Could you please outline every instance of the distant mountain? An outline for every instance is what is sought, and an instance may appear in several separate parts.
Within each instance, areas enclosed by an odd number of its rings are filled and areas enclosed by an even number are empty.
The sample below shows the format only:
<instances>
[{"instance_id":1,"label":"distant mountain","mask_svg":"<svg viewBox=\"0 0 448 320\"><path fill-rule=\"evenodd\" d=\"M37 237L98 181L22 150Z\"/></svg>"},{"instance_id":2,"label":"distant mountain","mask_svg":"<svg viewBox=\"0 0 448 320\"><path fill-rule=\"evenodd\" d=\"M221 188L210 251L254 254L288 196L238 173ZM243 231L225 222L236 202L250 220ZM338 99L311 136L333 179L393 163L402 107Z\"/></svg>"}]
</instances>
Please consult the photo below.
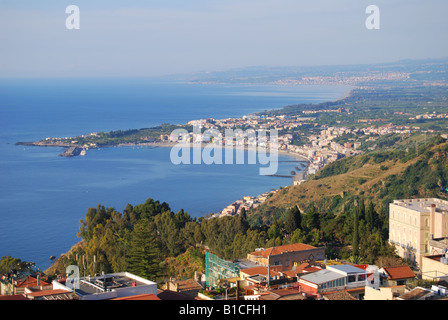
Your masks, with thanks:
<instances>
[{"instance_id":1,"label":"distant mountain","mask_svg":"<svg viewBox=\"0 0 448 320\"><path fill-rule=\"evenodd\" d=\"M175 75L164 77L168 79L182 81L204 83L277 83L282 84L282 80L292 84L295 81L299 83L311 82L310 77L322 77L321 82L334 80L327 77L338 77L339 81L343 76L347 82L348 78L352 77L350 83L356 83L362 85L374 82L378 84L378 76L371 79L366 78L366 75L385 74L395 74L404 73L403 78L391 78L396 81L402 80L427 81L448 81L448 57L443 58L415 60L406 59L394 62L385 63L344 65L302 66L284 66L280 67L260 66L253 66L241 68L235 68L224 71L206 71L188 74ZM315 83L320 79L315 79ZM361 79L355 79L361 77Z\"/></svg>"}]
</instances>

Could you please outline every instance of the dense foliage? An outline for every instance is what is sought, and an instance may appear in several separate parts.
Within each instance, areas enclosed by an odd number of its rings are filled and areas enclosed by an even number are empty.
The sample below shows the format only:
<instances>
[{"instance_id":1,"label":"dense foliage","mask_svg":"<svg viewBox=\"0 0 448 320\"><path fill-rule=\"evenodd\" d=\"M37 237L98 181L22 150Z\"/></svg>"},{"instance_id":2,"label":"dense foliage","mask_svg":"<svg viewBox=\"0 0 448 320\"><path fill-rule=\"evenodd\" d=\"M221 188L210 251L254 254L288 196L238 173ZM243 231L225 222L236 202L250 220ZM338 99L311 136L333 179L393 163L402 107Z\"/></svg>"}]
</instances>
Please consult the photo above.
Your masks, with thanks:
<instances>
[{"instance_id":1,"label":"dense foliage","mask_svg":"<svg viewBox=\"0 0 448 320\"><path fill-rule=\"evenodd\" d=\"M347 212L337 217L330 214L322 214L315 210L302 214L296 205L287 212L285 221L274 220L271 225L255 228L249 226L245 213L230 217L203 219L193 219L183 210L176 213L172 212L167 204L149 198L145 203L134 206L128 205L122 213L100 205L96 208L89 208L85 220L81 220L79 236L84 240L58 261L59 270L53 271L63 273L67 265L74 264L79 265L81 274L90 274L128 271L144 277L160 281L173 276L191 277L195 271L204 271L204 248L226 259L243 258L257 247L270 247L289 243L302 242L317 246L326 246L330 257L349 258L352 254L350 248L356 231L358 242L356 255L364 261L372 263L377 256L394 254L385 239L384 226L370 203L366 209L359 209L357 224L353 224L354 212ZM178 264L184 264L180 269Z\"/></svg>"}]
</instances>

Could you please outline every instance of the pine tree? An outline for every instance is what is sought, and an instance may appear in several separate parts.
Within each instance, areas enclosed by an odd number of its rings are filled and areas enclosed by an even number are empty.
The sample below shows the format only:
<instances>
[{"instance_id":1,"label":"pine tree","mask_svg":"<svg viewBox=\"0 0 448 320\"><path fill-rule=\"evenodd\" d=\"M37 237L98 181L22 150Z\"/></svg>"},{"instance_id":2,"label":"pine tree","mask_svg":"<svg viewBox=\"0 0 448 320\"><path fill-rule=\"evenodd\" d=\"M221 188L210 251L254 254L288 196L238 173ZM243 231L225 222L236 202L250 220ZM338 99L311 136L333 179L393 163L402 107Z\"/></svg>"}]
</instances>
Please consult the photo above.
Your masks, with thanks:
<instances>
[{"instance_id":1,"label":"pine tree","mask_svg":"<svg viewBox=\"0 0 448 320\"><path fill-rule=\"evenodd\" d=\"M135 225L131 236L130 247L127 261L128 263L128 269L130 272L147 279L153 279L160 275L159 258L159 250L157 246L155 235L154 231L148 219L140 219Z\"/></svg>"}]
</instances>

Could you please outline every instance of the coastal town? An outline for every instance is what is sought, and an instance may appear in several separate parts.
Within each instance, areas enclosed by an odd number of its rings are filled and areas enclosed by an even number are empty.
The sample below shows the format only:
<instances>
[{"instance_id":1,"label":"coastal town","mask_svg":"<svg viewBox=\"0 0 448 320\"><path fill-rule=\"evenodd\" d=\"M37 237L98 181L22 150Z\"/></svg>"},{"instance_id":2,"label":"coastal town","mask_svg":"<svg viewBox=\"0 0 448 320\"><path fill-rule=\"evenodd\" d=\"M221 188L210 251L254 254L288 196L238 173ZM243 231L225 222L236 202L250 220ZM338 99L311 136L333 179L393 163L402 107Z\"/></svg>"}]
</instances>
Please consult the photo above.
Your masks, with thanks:
<instances>
[{"instance_id":1,"label":"coastal town","mask_svg":"<svg viewBox=\"0 0 448 320\"><path fill-rule=\"evenodd\" d=\"M376 126L376 124L384 119L360 119L357 126L328 126L319 124L318 118L310 116L325 113L350 113L343 108L331 109L303 110L301 115L290 116L285 114L275 115L252 114L234 118L216 119L211 118L194 120L189 121L186 125L196 127L201 133L189 132L188 142L206 144L202 136L202 130L217 130L222 133L227 129L234 129L249 128L255 131L260 130L276 130L280 132L276 146L279 153L294 157L300 160L300 167L292 167L290 178L290 185L296 185L302 183L326 165L339 159L365 153L361 148L363 141L375 142L378 137L393 134L409 134L413 132L426 132L419 127L410 125L395 125L391 123ZM102 133L94 132L89 134L73 137L65 137L61 138L49 137L41 141L20 143L29 146L63 147L67 149L60 156L65 157L84 156L89 149L99 149L103 147L95 140L100 138ZM236 200L218 212L206 214L206 218L221 217L239 214L244 207L246 212L257 207L279 190L271 190L259 195L247 195L240 199ZM128 146L173 147L181 138L168 134L161 134L155 137L146 136L139 138L136 142L118 144L118 146ZM236 132L236 137L234 147L247 147L250 142L245 132ZM426 113L417 115L408 119L434 119L448 118L448 114L440 113ZM338 137L347 136L353 137L342 143L337 143ZM369 151L375 150L375 143L366 150ZM295 143L299 134L301 143ZM89 139L88 142L80 143L84 139ZM226 142L224 138L221 142L224 146ZM267 140L266 147L271 146ZM432 133L433 129L426 131Z\"/></svg>"},{"instance_id":2,"label":"coastal town","mask_svg":"<svg viewBox=\"0 0 448 320\"><path fill-rule=\"evenodd\" d=\"M179 279L171 278L161 286L151 279L146 279L127 272L81 276L77 272L49 281L39 274L10 277L3 276L0 280L0 300L132 300L235 301L242 300L248 302L257 301L264 302L278 300L442 300L448 300L448 233L444 227L448 222L448 201L435 198L398 199L390 204L391 213L390 220L389 242L397 248L397 252L400 257L409 259L418 268L412 268L407 264L400 264L393 260L385 261L380 265L353 262L329 257L325 246L314 246L302 243L294 243L265 248L258 248L247 254L246 258L229 261L207 251L205 255L205 273L196 273L193 279ZM414 230L428 235L423 237L418 236L409 243L405 237Z\"/></svg>"},{"instance_id":3,"label":"coastal town","mask_svg":"<svg viewBox=\"0 0 448 320\"><path fill-rule=\"evenodd\" d=\"M357 121L368 126L351 128L343 126L337 127L318 125L314 117L289 116L285 115L271 116L262 116L251 115L238 118L229 118L220 120L208 119L192 120L187 124L201 128L222 130L249 127L255 130L269 130L273 129L286 133L278 136L278 151L303 160L301 168L295 167L291 176L291 185L298 185L316 173L327 164L342 158L364 153L360 148L362 144L359 137L363 137L367 141L375 141L381 136L392 134L409 134L413 132L425 132L418 127L407 125L395 125L391 123L379 126L375 126L376 119L365 119ZM248 211L263 203L267 199L279 190L273 190L257 196L246 196L230 204L220 212L207 215L207 217L220 217L239 214L242 208ZM311 134L306 135L306 143L299 145L294 144L293 133L288 133L299 127L308 127L314 129ZM336 112L340 113L345 111L340 109L334 110L303 111L305 115L320 113ZM344 135L358 137L341 144L334 140ZM416 117L435 118L448 117L447 115L433 114L435 115L420 115ZM170 135L161 135L159 140L176 142L177 138L172 141ZM375 151L375 144L367 149ZM189 140L194 141L192 133Z\"/></svg>"}]
</instances>

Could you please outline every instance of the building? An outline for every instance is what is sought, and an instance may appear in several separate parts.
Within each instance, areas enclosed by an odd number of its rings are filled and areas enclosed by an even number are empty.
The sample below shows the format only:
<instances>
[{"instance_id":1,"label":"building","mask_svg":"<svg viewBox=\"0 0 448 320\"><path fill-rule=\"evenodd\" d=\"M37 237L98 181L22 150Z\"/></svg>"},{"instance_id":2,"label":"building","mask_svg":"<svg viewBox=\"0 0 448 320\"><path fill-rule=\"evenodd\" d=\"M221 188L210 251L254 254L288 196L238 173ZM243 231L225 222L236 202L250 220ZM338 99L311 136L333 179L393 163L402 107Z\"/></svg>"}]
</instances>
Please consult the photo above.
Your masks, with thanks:
<instances>
[{"instance_id":1,"label":"building","mask_svg":"<svg viewBox=\"0 0 448 320\"><path fill-rule=\"evenodd\" d=\"M155 295L153 294L139 294L141 295L125 296L127 297L116 298L110 299L113 300L125 300L131 301L150 300L158 301L162 300Z\"/></svg>"},{"instance_id":2,"label":"building","mask_svg":"<svg viewBox=\"0 0 448 320\"><path fill-rule=\"evenodd\" d=\"M434 298L435 293L431 290L425 288L419 287L417 287L412 290L403 294L396 298L396 300L430 300Z\"/></svg>"},{"instance_id":3,"label":"building","mask_svg":"<svg viewBox=\"0 0 448 320\"><path fill-rule=\"evenodd\" d=\"M52 285L46 282L41 279L40 275L32 276L30 275L23 278L14 279L8 278L5 276L1 278L0 285L0 295L20 295L24 293L26 287L33 288L38 288L41 290L52 289Z\"/></svg>"},{"instance_id":4,"label":"building","mask_svg":"<svg viewBox=\"0 0 448 320\"><path fill-rule=\"evenodd\" d=\"M398 286L387 286L376 288L375 288L368 286L365 287L365 291L364 300L394 300L398 297L406 293L406 286L404 285L400 285Z\"/></svg>"},{"instance_id":5,"label":"building","mask_svg":"<svg viewBox=\"0 0 448 320\"><path fill-rule=\"evenodd\" d=\"M408 265L399 265L401 266L384 267L378 271L383 274L382 275L384 279L383 284L387 282L387 286L394 286L405 285L408 280L411 280L416 278L415 274Z\"/></svg>"},{"instance_id":6,"label":"building","mask_svg":"<svg viewBox=\"0 0 448 320\"><path fill-rule=\"evenodd\" d=\"M170 280L166 282L164 286L161 288L164 290L173 291L175 292L185 294L183 295L188 296L191 298L195 298L200 290L203 289L201 285L196 281L192 279L183 280L171 279Z\"/></svg>"},{"instance_id":7,"label":"building","mask_svg":"<svg viewBox=\"0 0 448 320\"><path fill-rule=\"evenodd\" d=\"M230 278L239 277L240 267L236 263L222 259L206 250L205 261L206 286L207 287L213 287L219 284L220 280Z\"/></svg>"},{"instance_id":8,"label":"building","mask_svg":"<svg viewBox=\"0 0 448 320\"><path fill-rule=\"evenodd\" d=\"M59 289L53 290L55 289L45 290L33 290L29 288L26 288L24 293L23 296L30 300L49 300L53 301L68 300L78 300L78 296L72 291L67 290L63 289Z\"/></svg>"},{"instance_id":9,"label":"building","mask_svg":"<svg viewBox=\"0 0 448 320\"><path fill-rule=\"evenodd\" d=\"M303 275L299 277L298 282L300 290L304 291L309 295L317 295L329 292L333 292L343 290L352 290L351 294L360 299L364 296L364 289L367 284L367 271L351 265L345 264L343 265L334 265L328 266L324 269L308 274Z\"/></svg>"},{"instance_id":10,"label":"building","mask_svg":"<svg viewBox=\"0 0 448 320\"><path fill-rule=\"evenodd\" d=\"M422 264L421 268L422 274L422 279L427 280L433 281L437 282L444 281L448 283L448 252L443 255L429 255L422 258Z\"/></svg>"},{"instance_id":11,"label":"building","mask_svg":"<svg viewBox=\"0 0 448 320\"><path fill-rule=\"evenodd\" d=\"M412 262L419 266L421 266L423 256L430 254L429 242L434 239L438 239L448 237L448 201L443 200L436 198L425 198L421 199L416 199L396 200L390 204L389 217L389 242L395 246L399 256Z\"/></svg>"},{"instance_id":12,"label":"building","mask_svg":"<svg viewBox=\"0 0 448 320\"><path fill-rule=\"evenodd\" d=\"M279 300L283 300L287 301L290 300L305 300L306 296L296 288L294 288L288 287L290 288L285 288L273 290L269 290L261 294L255 295L249 295L244 297L245 300L259 300L264 301Z\"/></svg>"},{"instance_id":13,"label":"building","mask_svg":"<svg viewBox=\"0 0 448 320\"><path fill-rule=\"evenodd\" d=\"M247 259L256 263L267 266L282 266L282 270L292 270L294 263L303 262L309 262L313 264L318 260L323 260L325 256L325 247L316 247L301 243L296 243L294 244L289 244L281 246L268 248L260 248L247 255Z\"/></svg>"},{"instance_id":14,"label":"building","mask_svg":"<svg viewBox=\"0 0 448 320\"><path fill-rule=\"evenodd\" d=\"M442 238L438 238L430 239L429 242L429 252L431 255L444 254L447 250L448 252L448 237L444 237Z\"/></svg>"},{"instance_id":15,"label":"building","mask_svg":"<svg viewBox=\"0 0 448 320\"><path fill-rule=\"evenodd\" d=\"M79 300L106 300L146 294L152 294L157 296L157 284L153 282L127 272L121 272L92 277L81 277L74 285L74 292L78 297ZM52 282L54 291L59 289L72 291L71 287L66 283L61 283L55 280Z\"/></svg>"}]
</instances>

